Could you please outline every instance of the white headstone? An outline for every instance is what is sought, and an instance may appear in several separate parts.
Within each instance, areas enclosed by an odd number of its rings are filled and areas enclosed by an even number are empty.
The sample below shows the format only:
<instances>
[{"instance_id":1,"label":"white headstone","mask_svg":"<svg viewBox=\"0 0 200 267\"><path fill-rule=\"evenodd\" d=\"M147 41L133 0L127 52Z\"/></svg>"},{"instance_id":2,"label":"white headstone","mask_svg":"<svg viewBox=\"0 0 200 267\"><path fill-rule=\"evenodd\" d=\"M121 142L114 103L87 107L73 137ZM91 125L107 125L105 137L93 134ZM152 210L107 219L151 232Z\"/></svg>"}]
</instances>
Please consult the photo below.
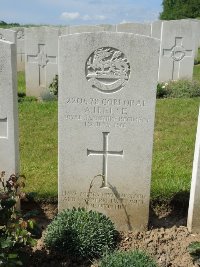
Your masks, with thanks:
<instances>
[{"instance_id":1,"label":"white headstone","mask_svg":"<svg viewBox=\"0 0 200 267\"><path fill-rule=\"evenodd\" d=\"M69 34L69 26L64 26L66 27L60 27L59 30L59 35L65 35Z\"/></svg>"},{"instance_id":2,"label":"white headstone","mask_svg":"<svg viewBox=\"0 0 200 267\"><path fill-rule=\"evenodd\" d=\"M118 24L116 30L118 32L125 32L137 34L149 36L151 36L151 24L134 23L121 23L123 24Z\"/></svg>"},{"instance_id":3,"label":"white headstone","mask_svg":"<svg viewBox=\"0 0 200 267\"><path fill-rule=\"evenodd\" d=\"M146 228L148 222L153 137L159 48L159 41L149 37L125 33L98 32L100 33L85 33L59 37L59 165L59 210L80 206L99 211L109 216L120 230L142 229Z\"/></svg>"},{"instance_id":4,"label":"white headstone","mask_svg":"<svg viewBox=\"0 0 200 267\"><path fill-rule=\"evenodd\" d=\"M16 45L10 42L0 40L0 172L5 170L7 179L11 174L18 174L19 170L19 162L18 123L17 93L17 87L16 50Z\"/></svg>"},{"instance_id":5,"label":"white headstone","mask_svg":"<svg viewBox=\"0 0 200 267\"><path fill-rule=\"evenodd\" d=\"M25 58L26 80L26 94L29 96L33 96L40 97L48 88L53 79L58 72L58 66L57 62L58 52L58 46L59 28L43 27L36 27L32 28L25 28Z\"/></svg>"},{"instance_id":6,"label":"white headstone","mask_svg":"<svg viewBox=\"0 0 200 267\"><path fill-rule=\"evenodd\" d=\"M159 20L157 21L152 22L151 26L152 28L151 37L159 39L161 39L161 32L162 22L164 21Z\"/></svg>"},{"instance_id":7,"label":"white headstone","mask_svg":"<svg viewBox=\"0 0 200 267\"><path fill-rule=\"evenodd\" d=\"M181 20L182 22L187 21L185 22L189 21L191 24L191 28L193 29L190 29L194 32L195 38L195 47L194 54L195 52L194 57L197 58L198 56L198 49L199 45L200 31L199 26L200 28L199 20L195 19L183 19Z\"/></svg>"},{"instance_id":8,"label":"white headstone","mask_svg":"<svg viewBox=\"0 0 200 267\"><path fill-rule=\"evenodd\" d=\"M93 32L104 31L104 28L99 26L91 25L79 25L75 26L69 26L69 34L79 33L88 32Z\"/></svg>"},{"instance_id":9,"label":"white headstone","mask_svg":"<svg viewBox=\"0 0 200 267\"><path fill-rule=\"evenodd\" d=\"M11 28L18 33L16 34L17 46L17 70L20 71L25 71L25 49L24 32L24 28L22 27L14 27L16 28Z\"/></svg>"},{"instance_id":10,"label":"white headstone","mask_svg":"<svg viewBox=\"0 0 200 267\"><path fill-rule=\"evenodd\" d=\"M116 32L116 25L108 24L99 24L101 25L97 25L104 28L104 31L107 31Z\"/></svg>"},{"instance_id":11,"label":"white headstone","mask_svg":"<svg viewBox=\"0 0 200 267\"><path fill-rule=\"evenodd\" d=\"M178 20L180 21L165 21L162 23L161 36L161 44L159 66L159 81L162 82L172 80L177 80L183 78L191 79L193 74L193 70L195 49L195 32L191 29L193 29L193 22L189 21L184 21Z\"/></svg>"},{"instance_id":12,"label":"white headstone","mask_svg":"<svg viewBox=\"0 0 200 267\"><path fill-rule=\"evenodd\" d=\"M13 30L0 28L0 40L8 41L16 44L16 31Z\"/></svg>"},{"instance_id":13,"label":"white headstone","mask_svg":"<svg viewBox=\"0 0 200 267\"><path fill-rule=\"evenodd\" d=\"M199 111L199 115L197 128L196 139L196 143L195 148L193 165L192 180L191 186L190 197L188 215L188 220L187 225L190 232L199 232L200 234L200 109Z\"/></svg>"}]
</instances>

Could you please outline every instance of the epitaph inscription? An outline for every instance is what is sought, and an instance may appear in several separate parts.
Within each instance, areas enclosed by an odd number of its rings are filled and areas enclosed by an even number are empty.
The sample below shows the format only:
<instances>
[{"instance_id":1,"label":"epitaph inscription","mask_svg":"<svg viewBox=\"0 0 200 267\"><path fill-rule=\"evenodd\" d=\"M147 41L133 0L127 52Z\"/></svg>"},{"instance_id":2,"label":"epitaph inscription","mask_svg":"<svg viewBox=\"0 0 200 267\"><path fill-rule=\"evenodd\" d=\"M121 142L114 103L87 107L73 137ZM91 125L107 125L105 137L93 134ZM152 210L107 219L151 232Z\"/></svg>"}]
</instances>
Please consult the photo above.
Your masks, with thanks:
<instances>
[{"instance_id":1,"label":"epitaph inscription","mask_svg":"<svg viewBox=\"0 0 200 267\"><path fill-rule=\"evenodd\" d=\"M107 47L103 47L98 49L91 54L88 59L86 63L86 77L92 87L103 93L113 93L118 91L124 87L128 81L130 73L130 65L125 55L120 51L114 48Z\"/></svg>"}]
</instances>

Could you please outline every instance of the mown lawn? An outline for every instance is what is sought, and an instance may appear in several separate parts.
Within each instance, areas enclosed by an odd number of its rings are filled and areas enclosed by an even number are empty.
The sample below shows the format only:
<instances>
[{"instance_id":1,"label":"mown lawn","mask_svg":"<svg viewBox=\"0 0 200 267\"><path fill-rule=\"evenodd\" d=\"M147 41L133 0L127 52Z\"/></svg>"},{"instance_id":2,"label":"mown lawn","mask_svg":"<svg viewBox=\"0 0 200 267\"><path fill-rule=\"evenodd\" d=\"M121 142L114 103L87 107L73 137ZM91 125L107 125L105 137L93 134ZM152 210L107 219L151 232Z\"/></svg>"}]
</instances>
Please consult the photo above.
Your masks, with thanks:
<instances>
[{"instance_id":1,"label":"mown lawn","mask_svg":"<svg viewBox=\"0 0 200 267\"><path fill-rule=\"evenodd\" d=\"M169 199L176 194L184 191L189 192L191 179L193 157L196 131L199 104L200 98L195 98L191 99L161 99L157 100L156 109L156 118L154 138L153 163L152 170L152 184L151 195L152 199ZM25 175L27 179L26 184L26 192L36 192L38 198L45 198L51 199L57 197L57 134L58 130L57 125L57 101L43 102L32 102L22 101L19 105L20 139L20 160L21 174ZM18 73L18 89L20 93L25 93L24 77L24 73ZM200 79L200 69L198 65L194 67L194 79Z\"/></svg>"}]
</instances>

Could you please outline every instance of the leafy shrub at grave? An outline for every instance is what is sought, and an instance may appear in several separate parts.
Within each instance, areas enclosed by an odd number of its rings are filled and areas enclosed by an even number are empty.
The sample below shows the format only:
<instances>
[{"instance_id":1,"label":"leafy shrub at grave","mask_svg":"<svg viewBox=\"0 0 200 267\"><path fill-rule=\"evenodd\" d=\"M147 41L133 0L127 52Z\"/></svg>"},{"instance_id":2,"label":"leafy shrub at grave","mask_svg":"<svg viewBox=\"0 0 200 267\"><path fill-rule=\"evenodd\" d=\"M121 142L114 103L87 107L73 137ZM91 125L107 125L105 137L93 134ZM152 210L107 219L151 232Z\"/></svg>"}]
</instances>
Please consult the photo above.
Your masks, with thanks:
<instances>
[{"instance_id":1,"label":"leafy shrub at grave","mask_svg":"<svg viewBox=\"0 0 200 267\"><path fill-rule=\"evenodd\" d=\"M100 263L99 267L158 267L158 266L154 260L144 252L135 250L136 251L127 251L129 252L118 251L112 254L105 255L100 262Z\"/></svg>"},{"instance_id":2,"label":"leafy shrub at grave","mask_svg":"<svg viewBox=\"0 0 200 267\"><path fill-rule=\"evenodd\" d=\"M167 82L169 83L159 83L157 86L157 98L185 98L200 97L200 83L199 81L191 80L186 80L182 79L184 80L172 81Z\"/></svg>"},{"instance_id":3,"label":"leafy shrub at grave","mask_svg":"<svg viewBox=\"0 0 200 267\"><path fill-rule=\"evenodd\" d=\"M22 264L19 255L20 249L30 245L31 246L35 244L35 240L32 238L32 234L37 227L35 223L31 220L24 220L21 214L16 208L16 199L20 199L23 195L23 192L18 192L20 188L24 187L23 177L19 177L15 175L11 175L7 181L5 179L5 172L0 172L0 181L1 185L0 190L0 266L21 266Z\"/></svg>"},{"instance_id":4,"label":"leafy shrub at grave","mask_svg":"<svg viewBox=\"0 0 200 267\"><path fill-rule=\"evenodd\" d=\"M47 247L54 250L61 251L68 254L68 255L91 258L98 257L102 255L106 252L113 251L116 245L116 240L117 232L111 220L104 215L98 212L94 211L87 211L83 208L75 209L74 207L72 210L68 209L63 211L59 214L57 216L47 228L44 241Z\"/></svg>"},{"instance_id":5,"label":"leafy shrub at grave","mask_svg":"<svg viewBox=\"0 0 200 267\"><path fill-rule=\"evenodd\" d=\"M49 84L50 93L54 95L54 96L58 96L58 75L55 75L55 77L50 85Z\"/></svg>"}]
</instances>

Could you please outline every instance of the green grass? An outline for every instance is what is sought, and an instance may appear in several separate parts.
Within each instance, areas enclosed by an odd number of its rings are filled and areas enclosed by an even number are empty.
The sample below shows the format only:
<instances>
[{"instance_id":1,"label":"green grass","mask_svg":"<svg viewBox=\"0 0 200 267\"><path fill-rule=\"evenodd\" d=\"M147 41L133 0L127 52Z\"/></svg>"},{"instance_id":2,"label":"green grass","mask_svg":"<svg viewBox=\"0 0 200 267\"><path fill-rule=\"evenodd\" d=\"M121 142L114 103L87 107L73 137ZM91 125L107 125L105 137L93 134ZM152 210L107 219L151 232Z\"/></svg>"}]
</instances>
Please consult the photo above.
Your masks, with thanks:
<instances>
[{"instance_id":1,"label":"green grass","mask_svg":"<svg viewBox=\"0 0 200 267\"><path fill-rule=\"evenodd\" d=\"M193 78L200 81L200 64L194 66L193 74ZM200 62L200 47L198 50L198 54L197 61Z\"/></svg>"},{"instance_id":2,"label":"green grass","mask_svg":"<svg viewBox=\"0 0 200 267\"><path fill-rule=\"evenodd\" d=\"M161 99L157 100L156 111L156 118L154 138L153 163L152 170L152 184L151 195L152 199L169 199L173 196L181 192L185 191L189 192L191 179L193 157L198 111L200 98L186 99ZM27 178L25 191L30 192L35 192L39 198L53 198L57 197L57 133L57 101L43 102L29 102L25 100L19 104L20 140L21 174L24 174ZM18 86L21 93L25 93L24 74L19 72L18 77Z\"/></svg>"},{"instance_id":3,"label":"green grass","mask_svg":"<svg viewBox=\"0 0 200 267\"><path fill-rule=\"evenodd\" d=\"M38 197L47 198L57 196L57 131L58 133L57 124L57 101L45 102L25 102L19 103L19 115L20 137L20 166L21 174L23 174L27 177L26 184L26 192L37 192Z\"/></svg>"},{"instance_id":4,"label":"green grass","mask_svg":"<svg viewBox=\"0 0 200 267\"><path fill-rule=\"evenodd\" d=\"M154 137L154 142L152 174L152 199L159 198L163 199L170 198L177 193L185 191L189 191L191 179L193 157L198 113L200 98L193 98L191 99L163 99L157 100L156 111L156 119Z\"/></svg>"},{"instance_id":5,"label":"green grass","mask_svg":"<svg viewBox=\"0 0 200 267\"><path fill-rule=\"evenodd\" d=\"M194 67L193 75L194 79L200 81L200 64L199 64L195 66Z\"/></svg>"},{"instance_id":6,"label":"green grass","mask_svg":"<svg viewBox=\"0 0 200 267\"><path fill-rule=\"evenodd\" d=\"M25 96L26 92L25 79L25 77L24 72L21 71L17 73L19 74L17 75L18 79L18 94L24 94Z\"/></svg>"}]
</instances>

